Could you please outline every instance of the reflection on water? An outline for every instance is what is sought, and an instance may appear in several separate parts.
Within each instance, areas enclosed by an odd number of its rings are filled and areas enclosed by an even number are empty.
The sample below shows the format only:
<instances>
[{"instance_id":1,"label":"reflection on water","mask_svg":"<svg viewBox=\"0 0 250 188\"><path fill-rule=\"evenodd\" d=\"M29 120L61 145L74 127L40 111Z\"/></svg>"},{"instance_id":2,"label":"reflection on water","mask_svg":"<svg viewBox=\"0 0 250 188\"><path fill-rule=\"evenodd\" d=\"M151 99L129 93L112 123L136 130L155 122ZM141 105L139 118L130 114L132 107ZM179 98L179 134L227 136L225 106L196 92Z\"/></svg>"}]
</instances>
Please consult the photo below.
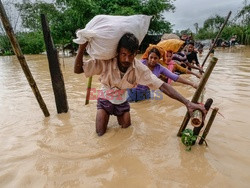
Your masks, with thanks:
<instances>
[{"instance_id":1,"label":"reflection on water","mask_svg":"<svg viewBox=\"0 0 250 188\"><path fill-rule=\"evenodd\" d=\"M0 57L0 124L1 128L0 137L1 145L0 154L0 187L142 187L209 187L221 185L225 187L248 187L250 182L250 172L249 168L250 162L250 144L248 120L250 105L250 57L249 48L229 48L225 49L217 49L215 55L219 60L207 84L205 98L212 97L214 101L213 107L218 107L220 112L223 116L217 115L207 139L209 147L201 146L194 146L191 152L186 152L184 146L176 135L186 110L184 106L165 96L162 101L147 101L131 104L132 126L127 129L120 129L115 117L111 117L107 133L102 137L98 137L95 133L95 123L96 101L91 101L89 106L84 106L87 79L82 75L73 74L73 64L74 58L65 58L62 68L70 108L68 114L57 114L50 78L46 55L31 55L26 57L29 66L51 115L50 117L45 118L30 88L18 62L15 57ZM174 83L174 87L187 98L191 99L194 92L193 88ZM94 77L93 87L99 88L98 77ZM198 82L197 78L184 76L194 82ZM200 60L205 57L206 51Z\"/></svg>"}]
</instances>

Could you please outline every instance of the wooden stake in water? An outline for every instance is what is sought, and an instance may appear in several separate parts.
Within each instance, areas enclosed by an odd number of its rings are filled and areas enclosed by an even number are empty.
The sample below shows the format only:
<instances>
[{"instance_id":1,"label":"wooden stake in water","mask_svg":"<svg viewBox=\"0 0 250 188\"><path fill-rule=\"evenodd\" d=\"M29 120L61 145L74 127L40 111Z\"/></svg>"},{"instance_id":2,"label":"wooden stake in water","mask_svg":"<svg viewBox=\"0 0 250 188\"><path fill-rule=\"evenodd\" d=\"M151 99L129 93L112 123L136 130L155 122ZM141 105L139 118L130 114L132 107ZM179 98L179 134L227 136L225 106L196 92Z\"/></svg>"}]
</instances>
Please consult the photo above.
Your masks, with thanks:
<instances>
[{"instance_id":1,"label":"wooden stake in water","mask_svg":"<svg viewBox=\"0 0 250 188\"><path fill-rule=\"evenodd\" d=\"M89 104L90 93L91 89L92 79L92 75L90 78L89 76L88 83L86 96L85 105Z\"/></svg>"},{"instance_id":2,"label":"wooden stake in water","mask_svg":"<svg viewBox=\"0 0 250 188\"><path fill-rule=\"evenodd\" d=\"M191 122L192 126L197 127L199 127L202 123L202 112L200 110L197 110L193 111L191 118ZM198 101L196 102L203 104L204 102L204 98L205 88L204 88L201 93Z\"/></svg>"},{"instance_id":3,"label":"wooden stake in water","mask_svg":"<svg viewBox=\"0 0 250 188\"><path fill-rule=\"evenodd\" d=\"M60 67L57 50L54 46L54 44L50 33L50 29L46 18L44 14L41 14L42 27L43 31L44 39L46 45L46 49L49 65L50 72L53 89L54 93L57 110L58 113L66 113L68 110L68 105L67 98L64 81L62 73Z\"/></svg>"},{"instance_id":4,"label":"wooden stake in water","mask_svg":"<svg viewBox=\"0 0 250 188\"><path fill-rule=\"evenodd\" d=\"M12 27L9 21L2 3L1 0L0 1L0 17L3 24L5 30L8 36L12 46L13 50L15 53L19 61L24 73L35 96L45 116L46 117L50 116L49 112L45 104L41 95L34 79L30 71L25 58L21 50L18 42L16 38Z\"/></svg>"},{"instance_id":5,"label":"wooden stake in water","mask_svg":"<svg viewBox=\"0 0 250 188\"><path fill-rule=\"evenodd\" d=\"M199 145L203 144L203 142L205 139L207 135L208 134L214 120L219 109L218 108L214 108L207 124L204 131L202 136L199 142Z\"/></svg>"},{"instance_id":6,"label":"wooden stake in water","mask_svg":"<svg viewBox=\"0 0 250 188\"><path fill-rule=\"evenodd\" d=\"M195 126L197 127L194 126L193 130L193 134L196 136L198 136L200 132L204 125L204 121L202 121L202 114L200 111L200 116L198 116L198 118L200 122L200 123L199 127ZM207 100L204 106L207 111L209 110L213 102L214 101L210 98L208 99ZM193 146L195 144L196 140L194 140L193 142ZM191 123L193 121L192 117L191 119Z\"/></svg>"},{"instance_id":7,"label":"wooden stake in water","mask_svg":"<svg viewBox=\"0 0 250 188\"><path fill-rule=\"evenodd\" d=\"M201 79L201 80L197 89L192 99L193 104L194 103L197 103L202 92L206 84L208 79L211 74L213 69L216 64L218 59L215 57L213 57L209 64L209 65L206 70L202 78ZM177 134L177 136L181 136L182 133L186 127L190 119L190 116L188 112L187 112L185 116L181 126Z\"/></svg>"},{"instance_id":8,"label":"wooden stake in water","mask_svg":"<svg viewBox=\"0 0 250 188\"><path fill-rule=\"evenodd\" d=\"M197 111L194 111L192 116L191 119L191 123L194 127L194 131L193 129L195 135L198 135L200 130L202 127L202 122L203 124L202 117L202 112L199 110L195 110ZM210 98L209 98L204 105L205 109L208 111L210 108L213 102L214 101Z\"/></svg>"}]
</instances>

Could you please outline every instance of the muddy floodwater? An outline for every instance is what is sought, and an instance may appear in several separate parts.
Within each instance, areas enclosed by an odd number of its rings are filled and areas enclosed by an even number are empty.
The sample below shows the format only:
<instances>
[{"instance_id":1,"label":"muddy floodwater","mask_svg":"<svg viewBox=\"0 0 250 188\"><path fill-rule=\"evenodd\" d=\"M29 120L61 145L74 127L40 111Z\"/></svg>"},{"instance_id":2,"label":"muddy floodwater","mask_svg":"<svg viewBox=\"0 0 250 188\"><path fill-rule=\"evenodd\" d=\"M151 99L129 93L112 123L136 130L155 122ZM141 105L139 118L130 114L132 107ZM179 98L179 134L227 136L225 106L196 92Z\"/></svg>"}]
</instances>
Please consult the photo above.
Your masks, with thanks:
<instances>
[{"instance_id":1,"label":"muddy floodwater","mask_svg":"<svg viewBox=\"0 0 250 188\"><path fill-rule=\"evenodd\" d=\"M0 58L0 187L91 187L105 187L112 188L123 187L148 188L183 187L250 187L250 125L249 121L250 111L250 47L235 47L234 48L216 49L214 56L219 59L206 85L205 98L214 98L213 108L218 107L220 113L216 117L207 138L208 147L197 145L193 146L190 152L186 151L184 146L176 135L187 109L179 102L164 96L162 100L151 100L131 104L132 126L126 129L121 129L113 115L110 119L107 132L103 137L98 137L95 132L96 101L92 100L89 105L85 106L87 80L83 74L78 75L73 73L74 58L60 58L61 67L64 78L69 107L69 113L57 114L55 102L46 55L29 55L25 56L34 78L50 113L50 117L45 118L17 60L14 56ZM189 86L174 83L173 87L188 99L192 99L195 90ZM93 78L93 88L99 88L98 75ZM186 78L197 83L198 79L193 76L183 76ZM199 58L202 63L207 51ZM211 56L205 66L209 63ZM211 113L209 110L208 118Z\"/></svg>"}]
</instances>

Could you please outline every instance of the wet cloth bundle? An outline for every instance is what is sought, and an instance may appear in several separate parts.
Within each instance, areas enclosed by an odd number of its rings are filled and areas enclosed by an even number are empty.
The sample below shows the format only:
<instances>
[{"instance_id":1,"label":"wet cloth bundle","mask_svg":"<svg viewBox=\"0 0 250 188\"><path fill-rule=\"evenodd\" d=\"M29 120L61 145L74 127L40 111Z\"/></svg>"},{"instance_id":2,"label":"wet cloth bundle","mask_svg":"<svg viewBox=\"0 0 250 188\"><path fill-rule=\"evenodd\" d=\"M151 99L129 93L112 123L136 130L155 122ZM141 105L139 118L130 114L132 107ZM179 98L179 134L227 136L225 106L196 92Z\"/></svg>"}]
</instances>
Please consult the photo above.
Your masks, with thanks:
<instances>
[{"instance_id":1,"label":"wet cloth bundle","mask_svg":"<svg viewBox=\"0 0 250 188\"><path fill-rule=\"evenodd\" d=\"M170 51L170 50L174 52L174 53L178 52L178 51L180 48L184 43L184 41L177 39L167 39L169 40L164 40L159 42L157 45L157 46L161 47L166 51Z\"/></svg>"},{"instance_id":2,"label":"wet cloth bundle","mask_svg":"<svg viewBox=\"0 0 250 188\"><path fill-rule=\"evenodd\" d=\"M150 22L151 16L142 15L122 16L98 15L97 15L87 24L85 28L76 32L77 39L72 40L78 44L83 44L88 41L88 44L86 48L87 52L92 58L106 60L110 59L116 56L117 52L117 46L120 39L123 35L127 32L133 33L138 39L140 44L147 32Z\"/></svg>"}]
</instances>

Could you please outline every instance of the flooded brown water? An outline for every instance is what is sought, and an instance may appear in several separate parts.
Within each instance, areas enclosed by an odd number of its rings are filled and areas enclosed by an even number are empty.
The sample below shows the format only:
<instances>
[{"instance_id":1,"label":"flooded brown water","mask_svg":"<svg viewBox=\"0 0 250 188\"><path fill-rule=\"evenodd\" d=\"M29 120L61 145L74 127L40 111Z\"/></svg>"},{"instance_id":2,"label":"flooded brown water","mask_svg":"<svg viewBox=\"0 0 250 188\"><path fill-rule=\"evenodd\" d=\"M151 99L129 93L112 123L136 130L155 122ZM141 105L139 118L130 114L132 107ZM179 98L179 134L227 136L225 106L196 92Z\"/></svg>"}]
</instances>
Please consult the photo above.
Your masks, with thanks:
<instances>
[{"instance_id":1,"label":"flooded brown water","mask_svg":"<svg viewBox=\"0 0 250 188\"><path fill-rule=\"evenodd\" d=\"M115 117L111 117L107 133L103 137L98 137L95 132L96 101L90 101L89 105L85 106L85 95L87 81L83 75L77 75L73 73L73 66L74 58L60 59L65 82L69 106L69 113L57 115L46 55L25 56L29 66L50 113L51 117L45 118L36 100L16 58L12 57L0 57L0 140L1 144L0 151L0 187L109 187L113 188L122 187L218 187L250 187L250 128L248 119L250 108L250 48L229 48L227 49L217 49L215 55L219 60L207 84L205 98L213 97L214 101L213 107L218 107L220 112L224 117L218 114L207 137L208 147L195 145L190 152L185 151L185 146L181 143L180 138L176 136L186 110L183 105L167 97L159 101L154 100L131 104L132 126L127 129L120 129ZM194 92L193 88L174 83L173 87L190 100ZM93 87L99 88L98 77L94 77ZM186 77L195 82L199 81L194 77ZM205 56L205 51L201 61Z\"/></svg>"}]
</instances>

